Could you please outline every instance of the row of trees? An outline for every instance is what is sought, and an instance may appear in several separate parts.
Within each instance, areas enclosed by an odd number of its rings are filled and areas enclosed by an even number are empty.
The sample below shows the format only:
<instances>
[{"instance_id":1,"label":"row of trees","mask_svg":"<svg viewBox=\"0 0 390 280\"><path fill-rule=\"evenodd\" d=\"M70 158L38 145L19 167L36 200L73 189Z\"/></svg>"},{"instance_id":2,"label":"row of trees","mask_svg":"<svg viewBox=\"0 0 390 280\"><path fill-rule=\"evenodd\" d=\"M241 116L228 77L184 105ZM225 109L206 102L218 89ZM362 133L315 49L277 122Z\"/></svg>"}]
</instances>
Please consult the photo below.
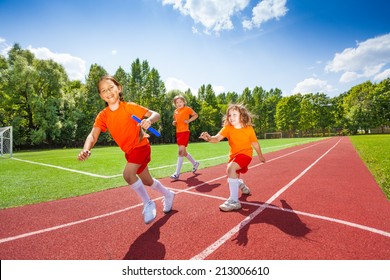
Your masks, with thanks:
<instances>
[{"instance_id":1,"label":"row of trees","mask_svg":"<svg viewBox=\"0 0 390 280\"><path fill-rule=\"evenodd\" d=\"M261 87L245 88L241 94L234 92L215 93L211 85L202 85L196 94L189 90L182 92L175 90L167 92L164 84L157 70L150 67L148 62L136 59L131 65L129 74L120 66L114 76L122 83L125 100L135 102L160 113L161 121L156 124L162 135L160 138L150 137L153 143L173 143L175 139L175 129L172 125L174 107L171 101L176 94L185 94L189 105L200 115L199 119L191 124L193 142L203 130L213 134L219 131L222 118L229 103L237 102L244 103L256 117L254 121L259 138L266 132L280 131L291 137L297 135L302 136L332 133L346 133L355 134L361 131L368 133L369 129L379 127L383 128L390 126L390 78L386 79L376 85L368 81L352 88L347 92L331 99L325 93L297 94L283 97L280 89L265 90ZM63 67L54 61L37 59L30 51L21 49L16 43L6 56L0 56L0 126L14 126L14 143L17 148L51 146L81 146L90 130L97 114L105 105L99 96L97 89L97 80L108 72L104 68L96 64L92 65L84 83L80 81L70 81ZM108 133L100 136L99 143L112 145L113 141Z\"/></svg>"}]
</instances>

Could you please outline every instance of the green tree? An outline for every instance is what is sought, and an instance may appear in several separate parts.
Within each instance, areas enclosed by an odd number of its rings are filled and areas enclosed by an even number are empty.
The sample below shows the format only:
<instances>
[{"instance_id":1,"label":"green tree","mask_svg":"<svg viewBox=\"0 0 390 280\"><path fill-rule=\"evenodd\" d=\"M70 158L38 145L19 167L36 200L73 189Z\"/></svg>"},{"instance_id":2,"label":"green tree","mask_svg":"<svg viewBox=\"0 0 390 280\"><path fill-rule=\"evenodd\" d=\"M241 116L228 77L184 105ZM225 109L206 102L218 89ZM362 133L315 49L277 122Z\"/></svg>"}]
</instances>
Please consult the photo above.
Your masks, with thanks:
<instances>
[{"instance_id":1,"label":"green tree","mask_svg":"<svg viewBox=\"0 0 390 280\"><path fill-rule=\"evenodd\" d=\"M293 137L297 130L298 130L300 117L300 103L302 99L301 93L287 97L283 97L278 104L276 110L276 124L278 129L284 132L288 133L289 137Z\"/></svg>"},{"instance_id":2,"label":"green tree","mask_svg":"<svg viewBox=\"0 0 390 280\"><path fill-rule=\"evenodd\" d=\"M267 124L265 128L267 133L268 132L273 132L277 130L276 121L275 122L276 111L277 105L282 98L282 94L281 90L276 88L277 89L272 89L268 92L266 92L265 98L264 102L266 107L266 112L267 116L265 117L267 121ZM264 118L263 113L260 117Z\"/></svg>"},{"instance_id":3,"label":"green tree","mask_svg":"<svg viewBox=\"0 0 390 280\"><path fill-rule=\"evenodd\" d=\"M79 109L82 114L80 117L79 122L75 135L77 139L82 139L83 142L87 136L90 132L93 126L95 120L98 113L106 107L105 102L101 99L98 91L98 87L97 83L102 76L107 75L107 71L102 67L96 64L92 64L90 67L89 72L87 76L85 86L80 89L80 94L76 98L76 103ZM101 133L98 142L99 144L106 143L111 143L112 139L109 133Z\"/></svg>"},{"instance_id":4,"label":"green tree","mask_svg":"<svg viewBox=\"0 0 390 280\"><path fill-rule=\"evenodd\" d=\"M372 119L373 112L372 109L372 101L370 97L373 86L371 82L369 81L352 87L344 97L344 107L346 115L345 116L347 120L347 127L353 134L357 134L359 130L361 130L368 133L370 127L375 126L374 122L376 121Z\"/></svg>"},{"instance_id":5,"label":"green tree","mask_svg":"<svg viewBox=\"0 0 390 280\"><path fill-rule=\"evenodd\" d=\"M122 91L123 97L125 101L133 101L131 100L130 91L130 80L129 76L122 67L119 67L115 73L114 76L117 81L122 85Z\"/></svg>"},{"instance_id":6,"label":"green tree","mask_svg":"<svg viewBox=\"0 0 390 280\"><path fill-rule=\"evenodd\" d=\"M375 126L379 126L383 134L385 126L390 126L390 78L387 78L378 84L374 86L371 97L372 99L372 105L374 113L375 119Z\"/></svg>"}]
</instances>

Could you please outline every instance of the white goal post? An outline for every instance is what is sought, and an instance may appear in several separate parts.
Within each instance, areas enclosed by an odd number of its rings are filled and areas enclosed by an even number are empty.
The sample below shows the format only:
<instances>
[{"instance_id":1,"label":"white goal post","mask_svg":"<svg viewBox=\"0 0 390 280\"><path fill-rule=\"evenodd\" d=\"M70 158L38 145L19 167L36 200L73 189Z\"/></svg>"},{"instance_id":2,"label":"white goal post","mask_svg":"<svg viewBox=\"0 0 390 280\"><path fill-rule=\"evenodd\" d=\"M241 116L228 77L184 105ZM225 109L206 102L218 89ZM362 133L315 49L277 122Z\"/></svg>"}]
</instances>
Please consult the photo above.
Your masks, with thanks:
<instances>
[{"instance_id":1,"label":"white goal post","mask_svg":"<svg viewBox=\"0 0 390 280\"><path fill-rule=\"evenodd\" d=\"M9 127L0 127L0 156L3 157L7 157L11 158L12 157L13 143L13 139L12 126L7 126Z\"/></svg>"},{"instance_id":2,"label":"white goal post","mask_svg":"<svg viewBox=\"0 0 390 280\"><path fill-rule=\"evenodd\" d=\"M267 139L267 136L269 136L268 139L281 139L282 137L282 132L267 132L269 133L264 133L264 139Z\"/></svg>"}]
</instances>

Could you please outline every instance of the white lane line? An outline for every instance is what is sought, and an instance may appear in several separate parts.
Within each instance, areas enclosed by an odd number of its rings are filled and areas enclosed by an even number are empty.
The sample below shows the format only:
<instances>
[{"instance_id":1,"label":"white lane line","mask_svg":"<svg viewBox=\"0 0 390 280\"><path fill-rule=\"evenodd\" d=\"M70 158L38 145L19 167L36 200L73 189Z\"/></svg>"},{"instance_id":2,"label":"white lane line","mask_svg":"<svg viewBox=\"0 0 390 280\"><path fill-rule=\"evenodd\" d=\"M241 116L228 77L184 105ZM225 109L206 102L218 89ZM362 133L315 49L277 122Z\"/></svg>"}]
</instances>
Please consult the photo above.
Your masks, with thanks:
<instances>
[{"instance_id":1,"label":"white lane line","mask_svg":"<svg viewBox=\"0 0 390 280\"><path fill-rule=\"evenodd\" d=\"M94 177L105 178L109 178L109 176L100 175L87 172L79 171L80 170L71 169L59 166L48 164L42 163L26 160L21 159L14 157L11 158L11 159L19 161L28 163L33 164L49 167L67 171L77 173Z\"/></svg>"},{"instance_id":2,"label":"white lane line","mask_svg":"<svg viewBox=\"0 0 390 280\"><path fill-rule=\"evenodd\" d=\"M3 243L23 238L39 234L56 230L63 228L68 227L86 222L106 217L117 214L133 209L142 205L143 204L140 204L122 209L104 214L96 216L91 217L89 218L76 221L52 227L26 233L10 237L0 239L0 244Z\"/></svg>"},{"instance_id":3,"label":"white lane line","mask_svg":"<svg viewBox=\"0 0 390 280\"><path fill-rule=\"evenodd\" d=\"M250 222L257 216L267 208L263 205L256 210L248 216L219 239L204 250L200 253L191 258L191 260L203 260L215 251L227 241L231 239L240 229L244 227ZM302 177L316 164L333 149L337 146L341 140L340 138L336 144L335 144L311 164L297 176L287 184L283 187L270 198L264 204L270 204L278 197L290 187L298 180Z\"/></svg>"},{"instance_id":4,"label":"white lane line","mask_svg":"<svg viewBox=\"0 0 390 280\"><path fill-rule=\"evenodd\" d=\"M101 218L105 217L119 213L141 206L141 204L140 204L120 210L89 218L73 222L52 227L48 228L19 235L11 237L0 239L0 244L3 243L26 237L43 233L71 226L82 223ZM268 162L279 159L292 154L320 144L321 143L316 143L314 144L309 146L286 154L270 160ZM189 188L187 190L193 189L208 183L219 180L227 176L225 175L218 177ZM185 191L181 190L177 193L183 192ZM155 200L162 198L161 196L160 198L156 198Z\"/></svg>"},{"instance_id":5,"label":"white lane line","mask_svg":"<svg viewBox=\"0 0 390 280\"><path fill-rule=\"evenodd\" d=\"M30 160L26 160L14 157L11 158L11 159L32 164L39 165L47 167L54 168L66 171L94 177L106 179L110 179L123 176L123 174L109 175L103 175L72 169L54 165L31 161ZM306 143L311 141L302 141L298 142L287 144L272 147L264 148L263 149L263 150L283 147ZM155 170L167 168L174 167L176 166L176 162L175 164L173 164L162 166L151 168L149 168L150 171ZM221 156L199 160L201 162L209 161L222 158L227 158L228 156L229 155L224 155L222 156ZM188 162L183 162L183 164L191 164Z\"/></svg>"},{"instance_id":6,"label":"white lane line","mask_svg":"<svg viewBox=\"0 0 390 280\"><path fill-rule=\"evenodd\" d=\"M142 204L138 204L133 206L122 209L104 214L72 222L48 228L30 232L10 237L0 239L0 244L3 243L23 238L43 233L52 231L63 228L68 227L86 222L106 217L117 214L142 206ZM176 193L185 192L193 194L197 194L187 191L190 190L223 178L227 176L225 175L218 177L213 179L191 187L185 190L178 190ZM286 154L270 160L267 162L270 162L284 157L320 144L321 143L317 143L312 145ZM225 198L214 197L214 198L221 199L225 200ZM155 201L163 198L159 197L155 199ZM251 168L260 165L264 163L260 163ZM213 196L208 196L211 197Z\"/></svg>"},{"instance_id":7,"label":"white lane line","mask_svg":"<svg viewBox=\"0 0 390 280\"><path fill-rule=\"evenodd\" d=\"M295 210L279 207L265 203L256 203L252 202L240 201L240 204L253 206L261 208L267 208L280 211L293 213L297 215L305 216L313 218L332 222L360 229L384 236L390 238L390 232L388 232L371 227L339 219L311 213ZM177 194L180 192L189 194L194 195L225 201L226 197L215 196L202 193L198 193L187 190L181 190L177 189ZM175 190L176 192L176 189L172 189Z\"/></svg>"}]
</instances>

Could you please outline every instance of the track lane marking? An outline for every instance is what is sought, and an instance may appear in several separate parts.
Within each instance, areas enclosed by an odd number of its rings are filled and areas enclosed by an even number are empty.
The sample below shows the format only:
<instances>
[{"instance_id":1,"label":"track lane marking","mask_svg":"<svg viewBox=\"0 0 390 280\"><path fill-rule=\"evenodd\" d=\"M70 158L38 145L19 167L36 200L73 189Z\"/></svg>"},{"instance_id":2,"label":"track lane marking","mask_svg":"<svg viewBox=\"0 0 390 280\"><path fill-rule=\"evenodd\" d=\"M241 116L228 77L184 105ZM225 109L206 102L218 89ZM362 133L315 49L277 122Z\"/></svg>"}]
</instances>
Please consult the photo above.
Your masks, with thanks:
<instances>
[{"instance_id":1,"label":"track lane marking","mask_svg":"<svg viewBox=\"0 0 390 280\"><path fill-rule=\"evenodd\" d=\"M240 229L244 227L256 217L266 209L266 207L262 205L229 231L216 241L200 253L191 258L191 260L202 260L206 258L215 251L227 241L231 239ZM341 137L336 143L306 168L302 172L283 187L266 201L265 204L269 205L278 197L302 177L315 165L332 150L338 145L341 140Z\"/></svg>"},{"instance_id":2,"label":"track lane marking","mask_svg":"<svg viewBox=\"0 0 390 280\"><path fill-rule=\"evenodd\" d=\"M110 179L118 177L123 176L123 174L109 175L102 175L78 170L55 165L38 162L12 157L11 159L27 163L53 168L80 174L89 176L94 177L106 179ZM299 145L304 144L309 142L311 141L302 141L298 142L287 144L277 146L269 147L262 149L264 150L283 147L293 146L299 144ZM176 166L176 162L175 164L173 164L162 166L149 168L150 171L155 170L167 168ZM225 155L221 156L199 160L199 162L202 162L209 161L221 158L227 158L228 156L229 155ZM190 164L190 162L185 161L187 162L183 162L183 164ZM317 141L322 143L322 140Z\"/></svg>"},{"instance_id":3,"label":"track lane marking","mask_svg":"<svg viewBox=\"0 0 390 280\"><path fill-rule=\"evenodd\" d=\"M129 207L119 210L100 215L85 219L60 225L47 228L18 235L11 237L4 238L0 239L0 244L3 243L23 238L51 231L75 225L97 219L102 218L127 211L143 205L139 204L134 206ZM306 147L290 152L286 154L269 160L268 163L273 161L290 155L301 151L318 145L325 142L321 141L316 143L315 143ZM218 177L208 181L189 188L187 190L193 189L208 183L219 180L227 176L225 175ZM261 163L248 168L253 168L264 163ZM163 198L164 197L160 197L153 200L155 201ZM179 193L183 191L178 191ZM330 140L324 141L326 142Z\"/></svg>"},{"instance_id":4,"label":"track lane marking","mask_svg":"<svg viewBox=\"0 0 390 280\"><path fill-rule=\"evenodd\" d=\"M270 208L275 210L291 212L297 214L310 217L328 221L345 225L357 228L378 234L386 237L390 237L390 232L388 232L359 224L320 215L294 210L276 207L266 203L262 204L247 202L242 202L240 203L259 207L259 209L246 218L252 217L252 219L259 214L266 208ZM87 222L114 215L134 209L142 206L142 203L107 213L76 221L55 226L14 236L0 239L0 244L48 232L68 227ZM190 190L215 181L223 179L227 175L224 175L188 188L184 190L180 189L168 188L177 192L175 193L184 193L222 200L226 200L226 197L213 196L205 194L192 192ZM316 144L300 149L272 159L268 160L267 163L287 156L306 149L321 144L316 142ZM263 164L264 163L259 163L249 168L253 168ZM161 199L164 197L159 197L152 200L156 201Z\"/></svg>"}]
</instances>

